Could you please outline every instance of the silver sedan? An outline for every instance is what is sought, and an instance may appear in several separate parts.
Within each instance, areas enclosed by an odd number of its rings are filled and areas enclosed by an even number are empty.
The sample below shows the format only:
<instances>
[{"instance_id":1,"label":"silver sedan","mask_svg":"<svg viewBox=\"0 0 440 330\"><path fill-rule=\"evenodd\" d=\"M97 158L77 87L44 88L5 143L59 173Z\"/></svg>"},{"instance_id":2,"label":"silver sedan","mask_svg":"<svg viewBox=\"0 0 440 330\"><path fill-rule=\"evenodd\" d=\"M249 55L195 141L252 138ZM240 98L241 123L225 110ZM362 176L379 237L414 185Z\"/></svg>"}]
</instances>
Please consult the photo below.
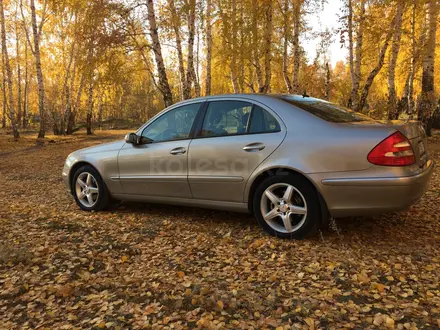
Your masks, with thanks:
<instances>
[{"instance_id":1,"label":"silver sedan","mask_svg":"<svg viewBox=\"0 0 440 330\"><path fill-rule=\"evenodd\" d=\"M251 212L265 231L279 237L301 238L314 232L331 217L367 215L404 209L419 200L425 192L434 166L427 153L425 132L419 122L413 121L378 122L368 117L320 99L291 95L236 94L197 98L176 104L162 111L135 132L129 134L122 140L76 151L68 156L62 173L65 184L81 209L88 211L105 209L112 200L126 200L210 208L234 211Z\"/></svg>"}]
</instances>

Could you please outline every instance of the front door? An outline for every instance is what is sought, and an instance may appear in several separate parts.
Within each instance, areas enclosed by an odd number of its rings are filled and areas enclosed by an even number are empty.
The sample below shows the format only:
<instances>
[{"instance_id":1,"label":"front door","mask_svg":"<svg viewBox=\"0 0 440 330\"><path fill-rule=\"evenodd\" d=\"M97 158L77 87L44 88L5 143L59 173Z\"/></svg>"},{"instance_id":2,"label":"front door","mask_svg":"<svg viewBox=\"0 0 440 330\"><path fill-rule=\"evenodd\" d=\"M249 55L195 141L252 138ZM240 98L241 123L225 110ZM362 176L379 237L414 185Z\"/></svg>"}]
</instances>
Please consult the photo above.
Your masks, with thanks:
<instances>
[{"instance_id":1,"label":"front door","mask_svg":"<svg viewBox=\"0 0 440 330\"><path fill-rule=\"evenodd\" d=\"M140 145L125 144L118 155L119 177L125 194L134 195L191 198L191 193L188 182L187 173L188 150L191 139L191 131L197 114L202 103L199 102L173 108L162 114L145 127L140 134L152 142Z\"/></svg>"},{"instance_id":2,"label":"front door","mask_svg":"<svg viewBox=\"0 0 440 330\"><path fill-rule=\"evenodd\" d=\"M285 128L269 109L265 109L261 106L237 99L237 100L212 101L208 104L201 129L191 142L189 154L189 169L188 178L193 196L196 199L217 200L235 202L243 202L245 186L251 174L281 143L286 133Z\"/></svg>"}]
</instances>

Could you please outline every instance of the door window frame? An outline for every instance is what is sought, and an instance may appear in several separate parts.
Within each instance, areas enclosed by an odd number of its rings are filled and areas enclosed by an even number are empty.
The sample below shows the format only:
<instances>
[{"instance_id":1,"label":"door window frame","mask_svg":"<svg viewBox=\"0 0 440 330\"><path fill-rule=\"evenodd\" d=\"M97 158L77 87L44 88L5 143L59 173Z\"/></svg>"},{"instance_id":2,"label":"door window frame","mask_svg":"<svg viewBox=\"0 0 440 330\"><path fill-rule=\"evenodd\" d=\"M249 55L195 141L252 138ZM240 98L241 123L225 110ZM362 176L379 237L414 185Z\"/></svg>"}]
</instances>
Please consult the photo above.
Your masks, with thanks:
<instances>
[{"instance_id":1,"label":"door window frame","mask_svg":"<svg viewBox=\"0 0 440 330\"><path fill-rule=\"evenodd\" d=\"M244 98L229 98L225 99L221 98L217 99L208 99L200 110L201 111L197 125L194 134L193 139L212 138L234 137L239 136L247 135L264 134L272 134L282 132L284 131L284 123L281 119L273 110L262 104L253 100L248 99ZM249 117L245 133L239 133L223 135L211 136L203 136L201 135L208 108L211 102L227 102L230 101L240 101L248 103L252 106ZM279 125L280 129L276 131L266 132L255 132L253 133L249 132L250 126L252 119L254 111L253 111L256 106L258 106L272 115Z\"/></svg>"},{"instance_id":2,"label":"door window frame","mask_svg":"<svg viewBox=\"0 0 440 330\"><path fill-rule=\"evenodd\" d=\"M196 104L200 104L199 109L198 109L190 130L188 137L184 138L168 140L158 141L154 141L147 144L153 144L169 142L186 140L190 140L194 137L196 129L200 120L200 116L202 115L202 111L206 105L207 102L204 100L197 100L197 101L185 103L185 104L178 103L160 112L154 116L136 131L136 135L142 136L143 131L146 129L160 118L170 112L189 105Z\"/></svg>"}]
</instances>

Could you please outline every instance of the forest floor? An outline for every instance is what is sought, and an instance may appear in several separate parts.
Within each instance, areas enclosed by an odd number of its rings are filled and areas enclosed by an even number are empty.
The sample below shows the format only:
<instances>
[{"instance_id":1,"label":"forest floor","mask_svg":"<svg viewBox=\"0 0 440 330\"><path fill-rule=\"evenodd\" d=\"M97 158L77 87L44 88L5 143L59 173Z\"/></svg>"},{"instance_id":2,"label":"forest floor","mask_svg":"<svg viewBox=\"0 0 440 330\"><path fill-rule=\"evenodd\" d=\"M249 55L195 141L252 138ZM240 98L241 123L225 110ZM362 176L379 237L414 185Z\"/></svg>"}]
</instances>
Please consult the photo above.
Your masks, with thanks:
<instances>
[{"instance_id":1,"label":"forest floor","mask_svg":"<svg viewBox=\"0 0 440 330\"><path fill-rule=\"evenodd\" d=\"M283 240L265 235L250 215L168 206L122 203L105 212L89 213L80 210L66 191L61 179L61 170L67 155L74 150L122 137L123 131L103 131L90 138L81 133L71 137L50 137L41 143L35 143L35 135L27 135L17 143L2 133L0 139L0 329L143 328L173 328L312 329L370 328L433 329L440 327L440 170L437 165L429 190L421 201L406 211L367 218L353 218L337 220L337 231L324 231L312 238L300 241ZM429 140L430 156L440 162L440 131Z\"/></svg>"}]
</instances>

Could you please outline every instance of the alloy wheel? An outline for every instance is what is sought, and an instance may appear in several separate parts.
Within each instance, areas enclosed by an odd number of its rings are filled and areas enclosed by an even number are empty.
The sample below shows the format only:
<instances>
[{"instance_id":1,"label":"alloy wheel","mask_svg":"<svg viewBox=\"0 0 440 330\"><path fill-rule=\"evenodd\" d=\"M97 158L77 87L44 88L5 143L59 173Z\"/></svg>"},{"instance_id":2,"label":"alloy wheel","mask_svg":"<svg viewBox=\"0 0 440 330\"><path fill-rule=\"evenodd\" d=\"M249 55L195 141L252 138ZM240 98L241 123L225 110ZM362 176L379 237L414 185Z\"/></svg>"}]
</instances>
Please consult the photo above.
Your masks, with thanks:
<instances>
[{"instance_id":1,"label":"alloy wheel","mask_svg":"<svg viewBox=\"0 0 440 330\"><path fill-rule=\"evenodd\" d=\"M301 192L291 184L283 183L277 183L268 187L264 192L261 198L260 208L264 221L274 230L281 233L294 233L303 226L307 217L307 204L305 199Z\"/></svg>"},{"instance_id":2,"label":"alloy wheel","mask_svg":"<svg viewBox=\"0 0 440 330\"><path fill-rule=\"evenodd\" d=\"M80 203L84 206L88 208L93 207L97 203L99 195L99 190L97 181L92 174L87 172L82 172L77 178L75 185L76 195Z\"/></svg>"}]
</instances>

